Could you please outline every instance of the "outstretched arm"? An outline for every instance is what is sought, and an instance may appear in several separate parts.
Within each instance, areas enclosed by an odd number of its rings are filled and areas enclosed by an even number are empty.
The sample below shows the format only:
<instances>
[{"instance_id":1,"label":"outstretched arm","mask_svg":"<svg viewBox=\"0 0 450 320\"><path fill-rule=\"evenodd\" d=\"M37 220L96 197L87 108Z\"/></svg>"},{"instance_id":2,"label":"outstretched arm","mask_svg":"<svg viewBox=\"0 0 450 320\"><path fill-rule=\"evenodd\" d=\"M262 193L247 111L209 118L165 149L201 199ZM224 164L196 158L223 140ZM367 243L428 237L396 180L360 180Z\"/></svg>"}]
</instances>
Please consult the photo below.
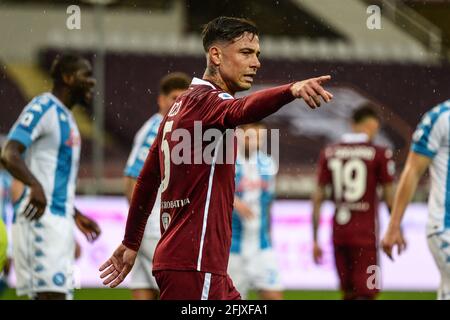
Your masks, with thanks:
<instances>
[{"instance_id":1,"label":"outstretched arm","mask_svg":"<svg viewBox=\"0 0 450 320\"><path fill-rule=\"evenodd\" d=\"M215 106L211 109L210 114L205 114L206 118L210 117L212 120L221 122L221 125L227 128L233 128L240 125L256 122L274 113L282 107L297 98L302 99L313 109L321 105L320 97L323 101L328 102L333 98L332 94L325 90L321 85L332 78L328 76L319 77L276 87L259 91L239 99L225 99L217 98Z\"/></svg>"}]
</instances>

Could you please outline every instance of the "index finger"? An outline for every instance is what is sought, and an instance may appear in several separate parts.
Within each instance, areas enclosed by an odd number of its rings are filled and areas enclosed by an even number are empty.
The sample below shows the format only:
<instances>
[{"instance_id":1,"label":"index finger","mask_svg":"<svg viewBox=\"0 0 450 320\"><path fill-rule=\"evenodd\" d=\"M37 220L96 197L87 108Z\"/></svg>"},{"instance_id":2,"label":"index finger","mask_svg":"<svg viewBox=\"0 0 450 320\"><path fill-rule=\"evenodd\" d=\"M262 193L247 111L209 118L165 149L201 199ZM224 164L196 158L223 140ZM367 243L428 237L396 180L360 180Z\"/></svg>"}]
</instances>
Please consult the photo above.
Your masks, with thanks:
<instances>
[{"instance_id":1,"label":"index finger","mask_svg":"<svg viewBox=\"0 0 450 320\"><path fill-rule=\"evenodd\" d=\"M113 264L112 261L111 257L110 259L109 259L104 263L100 266L99 271L103 271L105 269L109 266Z\"/></svg>"},{"instance_id":2,"label":"index finger","mask_svg":"<svg viewBox=\"0 0 450 320\"><path fill-rule=\"evenodd\" d=\"M391 260L393 261L392 254L392 246L387 245L383 245L383 250L385 253L390 259Z\"/></svg>"},{"instance_id":3,"label":"index finger","mask_svg":"<svg viewBox=\"0 0 450 320\"><path fill-rule=\"evenodd\" d=\"M125 264L121 272L116 278L110 285L111 288L113 288L117 286L123 281L130 271L131 270L131 266L127 264Z\"/></svg>"},{"instance_id":4,"label":"index finger","mask_svg":"<svg viewBox=\"0 0 450 320\"><path fill-rule=\"evenodd\" d=\"M321 84L323 82L327 81L331 79L331 75L324 75L326 76L322 76L315 78L313 78Z\"/></svg>"},{"instance_id":5,"label":"index finger","mask_svg":"<svg viewBox=\"0 0 450 320\"><path fill-rule=\"evenodd\" d=\"M101 234L101 230L97 223L94 222L93 227L94 230L97 235L100 235Z\"/></svg>"}]
</instances>

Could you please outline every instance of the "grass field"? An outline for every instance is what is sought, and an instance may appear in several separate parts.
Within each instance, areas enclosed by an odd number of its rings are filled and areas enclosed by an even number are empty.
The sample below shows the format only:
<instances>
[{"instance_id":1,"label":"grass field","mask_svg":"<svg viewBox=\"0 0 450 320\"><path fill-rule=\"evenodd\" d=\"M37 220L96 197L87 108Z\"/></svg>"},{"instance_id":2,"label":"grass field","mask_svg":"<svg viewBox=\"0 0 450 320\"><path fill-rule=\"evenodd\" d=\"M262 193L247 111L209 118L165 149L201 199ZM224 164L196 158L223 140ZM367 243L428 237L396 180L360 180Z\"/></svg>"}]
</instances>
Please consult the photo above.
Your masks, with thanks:
<instances>
[{"instance_id":1,"label":"grass field","mask_svg":"<svg viewBox=\"0 0 450 320\"><path fill-rule=\"evenodd\" d=\"M75 291L75 300L127 300L131 299L131 295L129 289L95 289L80 289ZM340 293L336 291L285 291L284 298L287 300L336 300L340 299ZM382 292L379 297L380 300L432 300L436 299L436 292ZM3 300L14 300L19 299L15 293L15 289L7 289L0 297ZM251 293L249 299L253 300L257 298L256 293ZM26 299L22 297L20 299Z\"/></svg>"}]
</instances>

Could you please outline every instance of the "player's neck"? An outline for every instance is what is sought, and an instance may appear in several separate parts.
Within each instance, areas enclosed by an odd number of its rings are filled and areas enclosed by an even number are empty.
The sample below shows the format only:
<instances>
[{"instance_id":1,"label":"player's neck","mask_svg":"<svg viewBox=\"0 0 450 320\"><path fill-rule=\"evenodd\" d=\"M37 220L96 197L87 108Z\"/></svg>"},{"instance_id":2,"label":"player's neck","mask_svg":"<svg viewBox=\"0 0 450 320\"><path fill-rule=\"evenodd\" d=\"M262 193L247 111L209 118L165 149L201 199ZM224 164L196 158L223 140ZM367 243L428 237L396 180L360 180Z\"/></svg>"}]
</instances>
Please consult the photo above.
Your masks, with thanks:
<instances>
[{"instance_id":1,"label":"player's neck","mask_svg":"<svg viewBox=\"0 0 450 320\"><path fill-rule=\"evenodd\" d=\"M68 90L62 87L56 86L54 86L52 92L52 94L62 102L68 109L72 109L72 108L74 104L72 100L72 96Z\"/></svg>"},{"instance_id":2,"label":"player's neck","mask_svg":"<svg viewBox=\"0 0 450 320\"><path fill-rule=\"evenodd\" d=\"M203 76L203 79L212 83L217 87L218 87L222 90L234 96L235 92L229 89L225 82L220 75L220 74L216 69L215 67L208 66Z\"/></svg>"}]
</instances>

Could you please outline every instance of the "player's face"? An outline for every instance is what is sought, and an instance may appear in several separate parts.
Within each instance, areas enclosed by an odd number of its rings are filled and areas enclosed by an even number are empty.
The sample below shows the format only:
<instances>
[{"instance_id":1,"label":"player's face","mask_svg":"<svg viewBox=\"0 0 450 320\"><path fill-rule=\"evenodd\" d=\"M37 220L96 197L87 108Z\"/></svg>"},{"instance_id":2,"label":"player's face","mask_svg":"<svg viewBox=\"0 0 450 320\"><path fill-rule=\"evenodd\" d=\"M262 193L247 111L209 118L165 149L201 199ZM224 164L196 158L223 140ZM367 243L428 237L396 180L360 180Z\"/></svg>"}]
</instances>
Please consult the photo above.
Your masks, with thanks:
<instances>
[{"instance_id":1,"label":"player's face","mask_svg":"<svg viewBox=\"0 0 450 320\"><path fill-rule=\"evenodd\" d=\"M380 124L378 120L374 118L369 118L365 120L365 125L367 129L368 135L370 140L373 140L377 134L379 130L380 126Z\"/></svg>"},{"instance_id":2,"label":"player's face","mask_svg":"<svg viewBox=\"0 0 450 320\"><path fill-rule=\"evenodd\" d=\"M257 35L245 32L243 35L233 42L228 43L221 46L221 50L219 71L223 80L232 93L249 89L252 84L257 71L261 65L258 58L260 53L259 39Z\"/></svg>"},{"instance_id":3,"label":"player's face","mask_svg":"<svg viewBox=\"0 0 450 320\"><path fill-rule=\"evenodd\" d=\"M82 60L79 64L79 68L75 71L74 76L74 80L71 85L71 88L75 102L87 106L91 105L94 95L93 89L96 82L93 76L92 68L90 64L87 60Z\"/></svg>"},{"instance_id":4,"label":"player's face","mask_svg":"<svg viewBox=\"0 0 450 320\"><path fill-rule=\"evenodd\" d=\"M166 115L169 110L179 96L187 90L185 89L175 89L170 92L170 93L166 95L162 94L159 95L158 100L159 109L161 114Z\"/></svg>"}]
</instances>

